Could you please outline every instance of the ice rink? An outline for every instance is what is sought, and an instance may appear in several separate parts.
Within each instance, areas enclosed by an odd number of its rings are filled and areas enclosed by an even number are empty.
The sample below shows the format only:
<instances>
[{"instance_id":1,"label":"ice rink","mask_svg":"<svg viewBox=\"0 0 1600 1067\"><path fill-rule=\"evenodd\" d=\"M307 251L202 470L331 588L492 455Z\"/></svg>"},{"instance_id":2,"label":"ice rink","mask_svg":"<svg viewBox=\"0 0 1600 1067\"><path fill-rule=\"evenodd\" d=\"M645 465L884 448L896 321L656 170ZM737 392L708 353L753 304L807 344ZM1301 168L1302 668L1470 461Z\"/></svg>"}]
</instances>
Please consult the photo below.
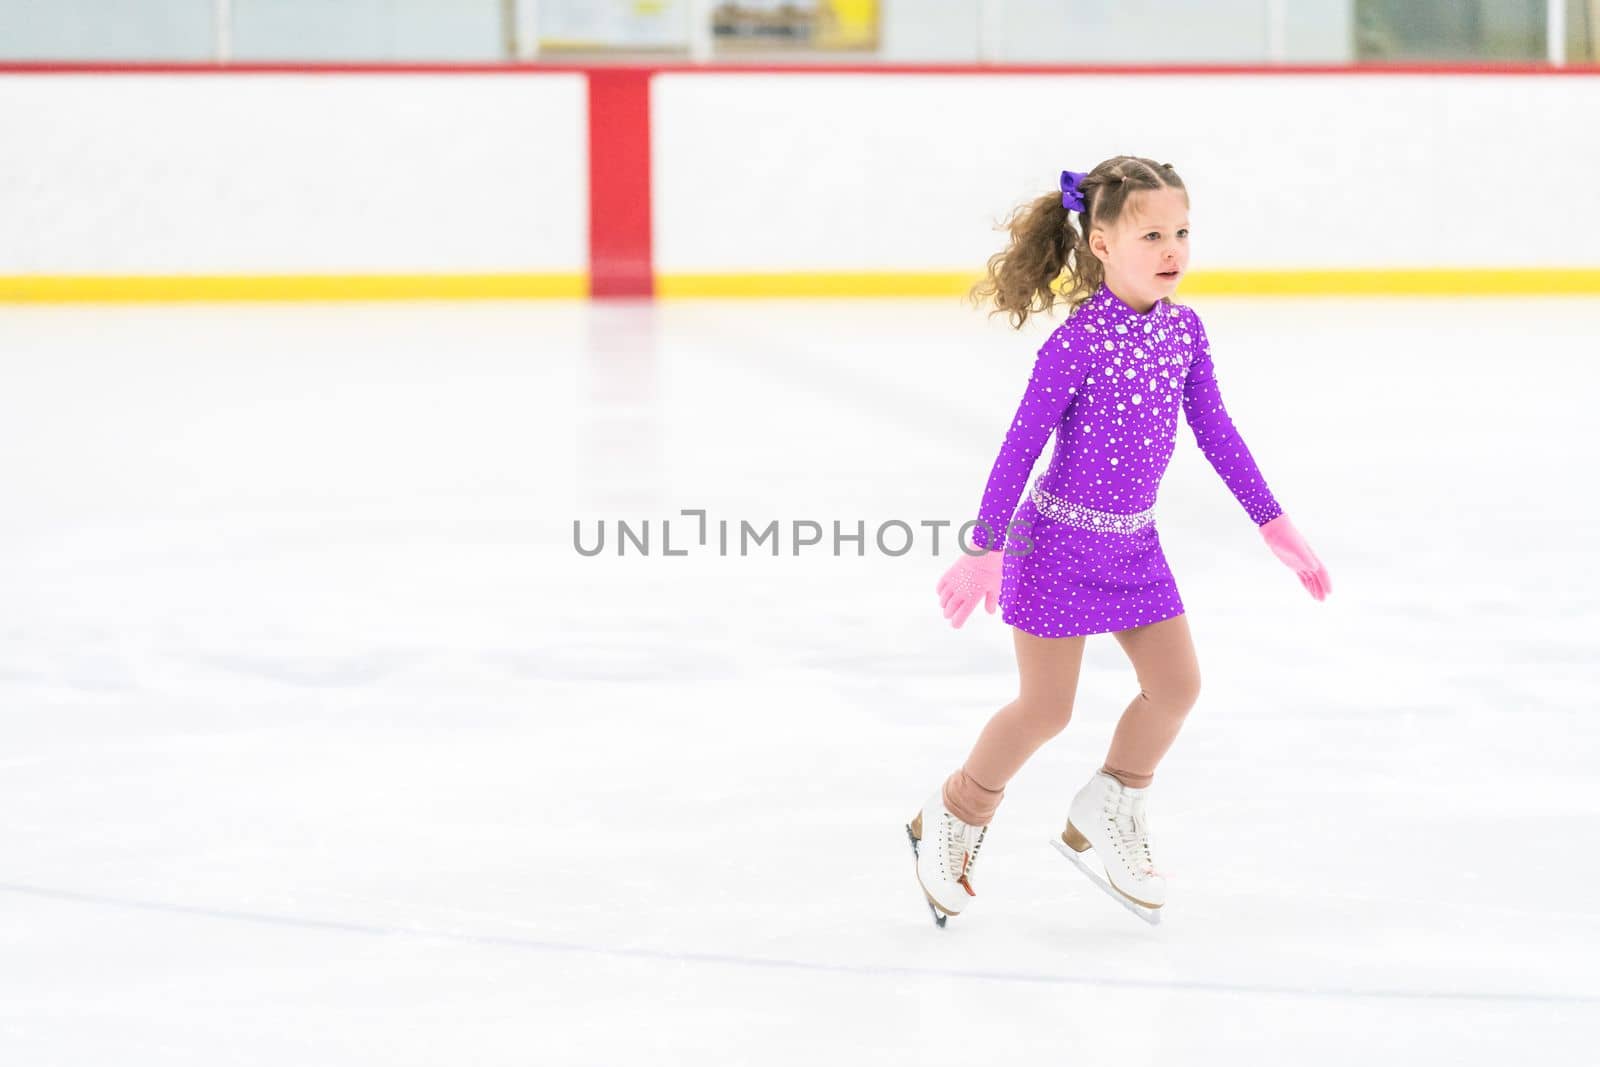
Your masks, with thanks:
<instances>
[{"instance_id":1,"label":"ice rink","mask_svg":"<svg viewBox=\"0 0 1600 1067\"><path fill-rule=\"evenodd\" d=\"M980 609L960 631L943 620L933 586L954 555L921 529L903 556L873 544L880 523L970 519L1049 322L1018 333L952 301L0 307L0 812L0 1061L22 1067L69 1065L1153 1064L1157 1065L1586 1063L1600 1044L1600 704L1595 302L1591 300L1251 300L1198 297L1229 411L1277 497L1328 567L1334 592L1318 604L1268 549L1182 426L1156 515L1199 650L1203 691L1151 791L1152 844L1172 889L1162 926L1146 927L1099 893L1048 845L1138 683L1110 635L1089 639L1073 722L1014 779L988 836L969 909L937 930L916 884L904 824L1016 689L1010 630ZM696 545L688 508L714 524L819 522L825 542L778 558ZM617 555L616 520L651 521L650 554ZM605 553L574 549L574 521L608 527ZM833 554L831 523L868 537Z\"/></svg>"}]
</instances>

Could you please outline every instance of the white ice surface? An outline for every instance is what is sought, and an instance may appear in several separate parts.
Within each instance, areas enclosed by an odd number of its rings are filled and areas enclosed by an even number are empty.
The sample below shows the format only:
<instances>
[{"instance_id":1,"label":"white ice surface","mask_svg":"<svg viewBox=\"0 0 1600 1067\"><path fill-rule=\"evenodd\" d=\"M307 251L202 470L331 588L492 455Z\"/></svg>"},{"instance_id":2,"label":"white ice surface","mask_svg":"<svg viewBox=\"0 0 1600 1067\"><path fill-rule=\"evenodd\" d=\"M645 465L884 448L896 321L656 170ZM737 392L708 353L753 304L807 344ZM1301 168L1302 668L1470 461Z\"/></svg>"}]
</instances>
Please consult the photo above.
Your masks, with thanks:
<instances>
[{"instance_id":1,"label":"white ice surface","mask_svg":"<svg viewBox=\"0 0 1600 1067\"><path fill-rule=\"evenodd\" d=\"M1104 898L1047 845L1137 684L1113 638L1090 638L1073 722L1014 779L986 843L977 899L943 931L931 924L902 826L1016 689L1009 629L984 612L951 630L933 592L950 544L889 558L870 543L878 522L969 519L1047 324L1019 334L948 302L0 308L0 1064L1112 1064L1589 1063L1600 1043L1600 705L1595 335L1600 305L1583 301L1201 301L1230 411L1279 499L1329 567L1334 594L1317 604L1268 550L1183 428L1156 512L1199 649L1204 689L1151 794L1157 862L1174 877L1164 924L1149 929ZM692 546L686 507L717 521L867 523L867 555L730 556ZM651 556L578 555L571 530L652 519ZM661 555L661 520L691 552Z\"/></svg>"}]
</instances>

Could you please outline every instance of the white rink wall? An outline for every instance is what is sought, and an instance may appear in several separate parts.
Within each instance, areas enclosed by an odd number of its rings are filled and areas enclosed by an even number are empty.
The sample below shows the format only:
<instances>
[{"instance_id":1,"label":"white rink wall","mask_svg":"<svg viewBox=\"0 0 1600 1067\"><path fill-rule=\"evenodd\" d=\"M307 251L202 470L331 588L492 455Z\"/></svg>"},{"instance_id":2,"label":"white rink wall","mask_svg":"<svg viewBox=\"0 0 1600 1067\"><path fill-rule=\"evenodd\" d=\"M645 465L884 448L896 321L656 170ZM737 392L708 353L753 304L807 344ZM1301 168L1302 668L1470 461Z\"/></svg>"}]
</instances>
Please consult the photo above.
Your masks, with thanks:
<instances>
[{"instance_id":1,"label":"white rink wall","mask_svg":"<svg viewBox=\"0 0 1600 1067\"><path fill-rule=\"evenodd\" d=\"M657 262L663 273L741 269L978 269L1004 239L991 228L1017 203L1056 188L1061 169L1083 171L1112 154L1134 154L1174 164L1190 189L1196 264L1231 269L1600 265L1600 136L1576 133L1600 123L1600 76L1212 75L1197 76L661 76L655 85ZM1561 205L1560 219L1516 218L1515 201Z\"/></svg>"},{"instance_id":2,"label":"white rink wall","mask_svg":"<svg viewBox=\"0 0 1600 1067\"><path fill-rule=\"evenodd\" d=\"M582 271L587 259L586 86L582 74L511 78L495 75L93 74L0 76L0 274L320 273Z\"/></svg>"},{"instance_id":3,"label":"white rink wall","mask_svg":"<svg viewBox=\"0 0 1600 1067\"><path fill-rule=\"evenodd\" d=\"M992 228L1012 205L1053 188L1057 174L1124 151L1175 163L1191 188L1196 265L1230 269L1600 267L1600 138L1585 133L1600 115L1600 76L1213 73L1201 75L762 73L662 71L652 87L654 252L658 273L977 270L1002 239ZM0 275L584 271L588 261L588 116L583 73L440 73L0 74Z\"/></svg>"}]
</instances>

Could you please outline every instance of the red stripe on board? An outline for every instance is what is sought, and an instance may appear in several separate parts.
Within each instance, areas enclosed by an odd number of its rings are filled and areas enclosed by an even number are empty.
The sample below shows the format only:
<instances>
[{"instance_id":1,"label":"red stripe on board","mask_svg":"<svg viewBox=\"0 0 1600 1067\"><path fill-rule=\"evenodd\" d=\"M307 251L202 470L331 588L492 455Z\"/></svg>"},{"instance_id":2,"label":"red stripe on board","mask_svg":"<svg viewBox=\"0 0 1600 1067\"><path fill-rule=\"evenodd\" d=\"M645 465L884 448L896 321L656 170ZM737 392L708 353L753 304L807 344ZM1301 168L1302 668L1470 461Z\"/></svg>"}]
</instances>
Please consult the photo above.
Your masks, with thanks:
<instances>
[{"instance_id":1,"label":"red stripe on board","mask_svg":"<svg viewBox=\"0 0 1600 1067\"><path fill-rule=\"evenodd\" d=\"M99 75L144 74L210 75L287 74L335 75L398 74L496 74L519 75L634 72L643 73L688 73L717 75L776 74L972 75L1195 75L1476 76L1480 75L1600 77L1600 65L1556 67L1543 63L1370 64L1038 64L1016 65L955 64L746 64L733 62L710 64L678 63L635 64L513 63L285 63L245 62L225 64L202 63L0 62L0 75L94 74Z\"/></svg>"},{"instance_id":2,"label":"red stripe on board","mask_svg":"<svg viewBox=\"0 0 1600 1067\"><path fill-rule=\"evenodd\" d=\"M591 70L588 79L590 203L590 292L593 297L653 296L651 217L649 71L635 69Z\"/></svg>"}]
</instances>

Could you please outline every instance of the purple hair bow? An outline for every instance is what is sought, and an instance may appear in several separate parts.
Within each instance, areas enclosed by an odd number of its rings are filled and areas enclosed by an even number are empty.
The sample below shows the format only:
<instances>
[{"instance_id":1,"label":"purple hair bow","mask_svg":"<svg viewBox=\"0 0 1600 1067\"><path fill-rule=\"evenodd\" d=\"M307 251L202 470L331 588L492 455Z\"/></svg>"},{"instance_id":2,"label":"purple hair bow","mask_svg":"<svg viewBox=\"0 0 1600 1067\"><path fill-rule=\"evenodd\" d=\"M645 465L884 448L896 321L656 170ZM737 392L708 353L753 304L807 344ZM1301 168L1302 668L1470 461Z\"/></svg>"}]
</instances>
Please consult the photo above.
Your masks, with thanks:
<instances>
[{"instance_id":1,"label":"purple hair bow","mask_svg":"<svg viewBox=\"0 0 1600 1067\"><path fill-rule=\"evenodd\" d=\"M1085 202L1079 187L1081 182L1088 176L1087 172L1080 173L1067 170L1062 170L1060 180L1060 185L1062 193L1062 203L1065 208L1081 212L1085 211Z\"/></svg>"}]
</instances>

